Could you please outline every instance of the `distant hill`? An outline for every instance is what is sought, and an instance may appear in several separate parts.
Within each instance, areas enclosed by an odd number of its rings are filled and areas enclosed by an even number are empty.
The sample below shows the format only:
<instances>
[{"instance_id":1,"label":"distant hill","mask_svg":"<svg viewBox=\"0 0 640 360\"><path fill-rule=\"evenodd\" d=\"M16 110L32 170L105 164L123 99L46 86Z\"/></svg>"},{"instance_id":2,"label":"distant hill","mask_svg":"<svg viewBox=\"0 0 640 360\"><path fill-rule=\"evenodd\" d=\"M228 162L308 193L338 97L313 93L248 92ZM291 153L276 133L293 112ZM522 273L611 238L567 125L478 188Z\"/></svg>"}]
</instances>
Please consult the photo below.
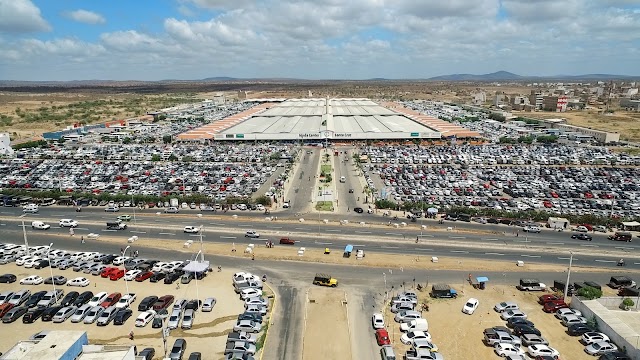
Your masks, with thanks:
<instances>
[{"instance_id":1,"label":"distant hill","mask_svg":"<svg viewBox=\"0 0 640 360\"><path fill-rule=\"evenodd\" d=\"M499 71L494 73L475 75L477 74L454 74L438 76L426 79L432 81L506 81L518 81L555 80L571 80L575 81L584 80L600 80L623 79L639 79L640 76L619 75L611 74L595 74L573 75L532 76L523 76L505 71Z\"/></svg>"}]
</instances>

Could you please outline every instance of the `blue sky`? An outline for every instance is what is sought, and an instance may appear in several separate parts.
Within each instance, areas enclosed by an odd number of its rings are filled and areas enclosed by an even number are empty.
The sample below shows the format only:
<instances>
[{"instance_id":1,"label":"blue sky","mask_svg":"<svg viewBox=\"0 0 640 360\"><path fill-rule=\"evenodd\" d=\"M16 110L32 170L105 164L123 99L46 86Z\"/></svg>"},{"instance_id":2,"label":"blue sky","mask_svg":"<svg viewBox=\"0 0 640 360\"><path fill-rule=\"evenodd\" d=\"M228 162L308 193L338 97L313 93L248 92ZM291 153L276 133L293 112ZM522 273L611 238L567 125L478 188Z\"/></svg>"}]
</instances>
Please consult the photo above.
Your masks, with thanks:
<instances>
[{"instance_id":1,"label":"blue sky","mask_svg":"<svg viewBox=\"0 0 640 360\"><path fill-rule=\"evenodd\" d=\"M129 80L194 79L218 76L249 77L289 77L315 79L422 78L453 73L484 73L505 70L524 75L541 75L603 73L640 75L637 64L640 57L640 0L254 0L63 0L0 0L0 80L82 80L86 79Z\"/></svg>"}]
</instances>

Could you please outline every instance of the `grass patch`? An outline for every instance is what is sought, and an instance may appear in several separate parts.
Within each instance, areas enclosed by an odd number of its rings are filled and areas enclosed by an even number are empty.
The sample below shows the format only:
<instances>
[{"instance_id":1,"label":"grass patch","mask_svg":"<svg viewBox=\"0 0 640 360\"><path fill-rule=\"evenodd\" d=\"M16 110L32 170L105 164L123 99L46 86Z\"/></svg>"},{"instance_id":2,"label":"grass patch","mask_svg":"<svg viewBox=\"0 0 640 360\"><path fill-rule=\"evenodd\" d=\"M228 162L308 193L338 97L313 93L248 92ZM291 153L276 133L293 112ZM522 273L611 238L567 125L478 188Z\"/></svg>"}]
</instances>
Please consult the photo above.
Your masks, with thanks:
<instances>
[{"instance_id":1,"label":"grass patch","mask_svg":"<svg viewBox=\"0 0 640 360\"><path fill-rule=\"evenodd\" d=\"M268 321L263 328L262 331L262 333L256 342L256 352L262 348L263 348L264 344L266 340L266 336L268 329L269 325Z\"/></svg>"},{"instance_id":2,"label":"grass patch","mask_svg":"<svg viewBox=\"0 0 640 360\"><path fill-rule=\"evenodd\" d=\"M316 205L316 210L321 211L333 211L333 203L330 201L318 201Z\"/></svg>"},{"instance_id":3,"label":"grass patch","mask_svg":"<svg viewBox=\"0 0 640 360\"><path fill-rule=\"evenodd\" d=\"M328 174L330 174L332 170L332 169L331 165L325 164L323 165L321 165L321 173Z\"/></svg>"}]
</instances>

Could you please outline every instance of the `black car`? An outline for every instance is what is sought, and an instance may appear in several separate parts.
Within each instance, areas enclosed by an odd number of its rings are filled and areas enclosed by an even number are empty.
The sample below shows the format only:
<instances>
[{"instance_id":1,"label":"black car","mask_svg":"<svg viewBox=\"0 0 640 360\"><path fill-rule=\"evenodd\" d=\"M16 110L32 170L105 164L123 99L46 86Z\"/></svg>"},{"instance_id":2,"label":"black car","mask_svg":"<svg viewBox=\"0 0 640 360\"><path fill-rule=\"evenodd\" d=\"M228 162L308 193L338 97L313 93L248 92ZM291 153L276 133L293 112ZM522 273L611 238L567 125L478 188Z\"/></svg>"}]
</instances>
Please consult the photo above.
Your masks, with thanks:
<instances>
[{"instance_id":1,"label":"black car","mask_svg":"<svg viewBox=\"0 0 640 360\"><path fill-rule=\"evenodd\" d=\"M113 323L115 325L123 325L132 315L132 310L127 308L125 309L120 309L116 314L114 318Z\"/></svg>"},{"instance_id":2,"label":"black car","mask_svg":"<svg viewBox=\"0 0 640 360\"><path fill-rule=\"evenodd\" d=\"M108 254L104 256L101 261L103 263L101 264L107 265L111 264L116 257L117 259L117 256L113 254Z\"/></svg>"},{"instance_id":3,"label":"black car","mask_svg":"<svg viewBox=\"0 0 640 360\"><path fill-rule=\"evenodd\" d=\"M17 279L15 275L13 274L2 274L4 275L0 275L0 283L12 283L16 281Z\"/></svg>"},{"instance_id":4,"label":"black car","mask_svg":"<svg viewBox=\"0 0 640 360\"><path fill-rule=\"evenodd\" d=\"M69 306L71 306L75 301L78 298L79 294L77 291L71 291L64 297L60 303L60 305L64 307Z\"/></svg>"},{"instance_id":5,"label":"black car","mask_svg":"<svg viewBox=\"0 0 640 360\"><path fill-rule=\"evenodd\" d=\"M4 323L11 323L15 321L26 313L28 309L25 307L18 307L12 309L3 316L2 321Z\"/></svg>"},{"instance_id":6,"label":"black car","mask_svg":"<svg viewBox=\"0 0 640 360\"><path fill-rule=\"evenodd\" d=\"M35 307L40 300L47 294L47 291L38 291L40 292L33 293L30 297L25 303L24 306L28 308Z\"/></svg>"},{"instance_id":7,"label":"black car","mask_svg":"<svg viewBox=\"0 0 640 360\"><path fill-rule=\"evenodd\" d=\"M352 210L354 210L354 212L358 213L362 213L364 212L363 208L359 207L356 207Z\"/></svg>"},{"instance_id":8,"label":"black car","mask_svg":"<svg viewBox=\"0 0 640 360\"><path fill-rule=\"evenodd\" d=\"M155 349L153 348L146 348L144 349L138 353L138 356L143 357L144 360L151 360L154 358L155 354Z\"/></svg>"},{"instance_id":9,"label":"black car","mask_svg":"<svg viewBox=\"0 0 640 360\"><path fill-rule=\"evenodd\" d=\"M598 360L631 360L631 357L624 353L619 351L612 351L614 352L609 352L605 353L598 358Z\"/></svg>"},{"instance_id":10,"label":"black car","mask_svg":"<svg viewBox=\"0 0 640 360\"><path fill-rule=\"evenodd\" d=\"M23 316L22 321L22 322L26 324L28 323L32 323L39 319L47 308L43 307L36 307L28 310L28 312Z\"/></svg>"},{"instance_id":11,"label":"black car","mask_svg":"<svg viewBox=\"0 0 640 360\"><path fill-rule=\"evenodd\" d=\"M50 285L54 283L55 281L55 285L65 285L67 281L67 278L63 276L59 275L54 275L56 276L46 278L44 281L44 284L48 284Z\"/></svg>"},{"instance_id":12,"label":"black car","mask_svg":"<svg viewBox=\"0 0 640 360\"><path fill-rule=\"evenodd\" d=\"M191 300L186 304L185 309L192 309L196 311L197 311L200 306L202 305L202 301L200 300Z\"/></svg>"},{"instance_id":13,"label":"black car","mask_svg":"<svg viewBox=\"0 0 640 360\"><path fill-rule=\"evenodd\" d=\"M152 328L162 328L163 326L163 319L160 317L154 317L153 321L152 322Z\"/></svg>"},{"instance_id":14,"label":"black car","mask_svg":"<svg viewBox=\"0 0 640 360\"><path fill-rule=\"evenodd\" d=\"M571 236L572 239L575 239L588 241L592 241L592 236L584 233L576 233Z\"/></svg>"},{"instance_id":15,"label":"black car","mask_svg":"<svg viewBox=\"0 0 640 360\"><path fill-rule=\"evenodd\" d=\"M182 338L178 338L174 343L174 344L169 355L169 358L173 360L176 359L182 359L183 356L186 350L186 340Z\"/></svg>"},{"instance_id":16,"label":"black car","mask_svg":"<svg viewBox=\"0 0 640 360\"><path fill-rule=\"evenodd\" d=\"M161 272L154 272L154 273L149 279L150 282L155 283L160 281L164 279L166 275L165 273Z\"/></svg>"},{"instance_id":17,"label":"black car","mask_svg":"<svg viewBox=\"0 0 640 360\"><path fill-rule=\"evenodd\" d=\"M540 336L541 332L537 329L534 327L522 324L518 324L513 327L513 334L517 336L520 336L526 334L534 334Z\"/></svg>"},{"instance_id":18,"label":"black car","mask_svg":"<svg viewBox=\"0 0 640 360\"><path fill-rule=\"evenodd\" d=\"M517 317L513 317L508 319L507 324L508 327L512 328L517 325L526 325L532 327L534 327L534 323L526 319Z\"/></svg>"},{"instance_id":19,"label":"black car","mask_svg":"<svg viewBox=\"0 0 640 360\"><path fill-rule=\"evenodd\" d=\"M192 352L189 356L188 360L201 360L202 358L202 356L200 352Z\"/></svg>"},{"instance_id":20,"label":"black car","mask_svg":"<svg viewBox=\"0 0 640 360\"><path fill-rule=\"evenodd\" d=\"M567 333L572 336L580 336L587 332L593 331L595 331L585 324L573 324L568 327Z\"/></svg>"},{"instance_id":21,"label":"black car","mask_svg":"<svg viewBox=\"0 0 640 360\"><path fill-rule=\"evenodd\" d=\"M48 267L50 265L50 261L46 259L44 259L38 262L38 263L34 265L34 269L40 269Z\"/></svg>"},{"instance_id":22,"label":"black car","mask_svg":"<svg viewBox=\"0 0 640 360\"><path fill-rule=\"evenodd\" d=\"M77 296L73 303L73 306L80 307L85 304L87 303L93 298L94 294L90 291L86 291Z\"/></svg>"},{"instance_id":23,"label":"black car","mask_svg":"<svg viewBox=\"0 0 640 360\"><path fill-rule=\"evenodd\" d=\"M158 298L157 296L147 296L139 303L138 307L138 311L146 311L152 308L155 303L157 302Z\"/></svg>"},{"instance_id":24,"label":"black car","mask_svg":"<svg viewBox=\"0 0 640 360\"><path fill-rule=\"evenodd\" d=\"M46 322L47 321L52 321L53 316L61 309L64 307L60 306L54 306L52 307L46 308L41 317L41 320Z\"/></svg>"},{"instance_id":25,"label":"black car","mask_svg":"<svg viewBox=\"0 0 640 360\"><path fill-rule=\"evenodd\" d=\"M254 312L244 312L238 316L238 321L243 320L250 320L255 321L261 323L262 321L262 316L260 313Z\"/></svg>"},{"instance_id":26,"label":"black car","mask_svg":"<svg viewBox=\"0 0 640 360\"><path fill-rule=\"evenodd\" d=\"M177 272L170 272L172 273L168 273L164 279L164 283L167 284L171 284L181 277L181 274Z\"/></svg>"}]
</instances>

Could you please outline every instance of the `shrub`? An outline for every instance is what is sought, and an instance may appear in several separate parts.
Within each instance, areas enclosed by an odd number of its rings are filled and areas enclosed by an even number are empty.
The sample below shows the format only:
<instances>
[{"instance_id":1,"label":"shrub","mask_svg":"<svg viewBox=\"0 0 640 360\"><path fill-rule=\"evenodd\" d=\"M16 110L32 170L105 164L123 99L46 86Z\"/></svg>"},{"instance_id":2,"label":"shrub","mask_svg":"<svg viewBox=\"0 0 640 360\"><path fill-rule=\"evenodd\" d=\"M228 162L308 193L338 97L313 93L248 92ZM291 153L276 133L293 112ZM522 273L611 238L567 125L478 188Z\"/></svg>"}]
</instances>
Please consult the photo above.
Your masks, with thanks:
<instances>
[{"instance_id":1,"label":"shrub","mask_svg":"<svg viewBox=\"0 0 640 360\"><path fill-rule=\"evenodd\" d=\"M584 298L588 300L591 300L602 297L602 290L593 287L587 286L584 287L579 289L577 293L577 295Z\"/></svg>"}]
</instances>

